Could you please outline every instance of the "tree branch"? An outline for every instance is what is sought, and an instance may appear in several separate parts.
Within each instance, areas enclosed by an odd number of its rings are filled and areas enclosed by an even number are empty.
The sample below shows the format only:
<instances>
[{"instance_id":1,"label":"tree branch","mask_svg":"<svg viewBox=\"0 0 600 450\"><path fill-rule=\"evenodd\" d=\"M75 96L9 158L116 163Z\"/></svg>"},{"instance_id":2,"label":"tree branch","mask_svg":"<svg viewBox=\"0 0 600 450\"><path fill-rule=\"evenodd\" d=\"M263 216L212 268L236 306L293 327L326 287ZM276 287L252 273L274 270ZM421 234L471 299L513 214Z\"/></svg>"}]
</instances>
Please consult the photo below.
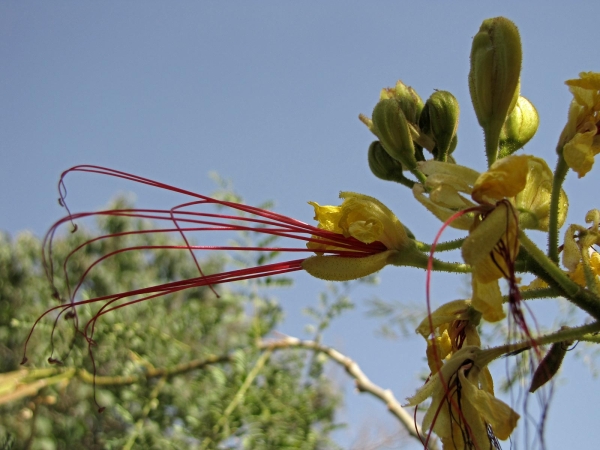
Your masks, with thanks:
<instances>
[{"instance_id":1,"label":"tree branch","mask_svg":"<svg viewBox=\"0 0 600 450\"><path fill-rule=\"evenodd\" d=\"M357 390L362 393L368 393L385 403L388 409L400 422L409 435L421 441L422 432L420 427L414 422L413 418L401 405L395 397L391 390L382 388L371 381L365 374L357 363L347 356L334 349L309 340L303 340L293 337L286 337L275 340L259 340L255 347L249 347L269 353L273 351L287 349L305 349L322 353L344 368L347 374L355 380ZM168 378L212 365L230 362L234 360L234 352L221 355L212 355L173 366L164 368L152 368L141 374L128 376L95 376L95 386L122 386L135 384L153 378L160 378L164 380ZM51 384L48 380L69 380L75 378L91 385L94 381L94 375L84 369L79 370L58 368L28 371L27 381L23 378L24 370L17 371L22 375L22 383L15 383L14 389L19 391L19 396L7 391L6 386L2 387L2 380L0 377L0 404L9 402L22 397L36 394L41 388ZM435 450L439 448L436 442L429 441L429 450ZM2 374L8 376L11 374Z\"/></svg>"}]
</instances>

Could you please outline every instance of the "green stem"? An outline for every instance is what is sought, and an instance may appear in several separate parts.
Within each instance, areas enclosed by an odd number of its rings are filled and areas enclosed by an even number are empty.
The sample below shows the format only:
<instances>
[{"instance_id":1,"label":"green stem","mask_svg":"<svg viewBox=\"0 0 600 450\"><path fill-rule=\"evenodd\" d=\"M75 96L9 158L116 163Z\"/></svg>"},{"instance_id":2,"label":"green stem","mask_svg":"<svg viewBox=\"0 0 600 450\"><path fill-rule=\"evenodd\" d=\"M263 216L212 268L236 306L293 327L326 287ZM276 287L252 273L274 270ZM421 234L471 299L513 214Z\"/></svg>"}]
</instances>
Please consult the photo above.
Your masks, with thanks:
<instances>
[{"instance_id":1,"label":"green stem","mask_svg":"<svg viewBox=\"0 0 600 450\"><path fill-rule=\"evenodd\" d=\"M484 129L486 154L489 168L496 160L498 155L499 141L500 129L502 125L501 123L499 128L497 126L491 125L487 128L489 129Z\"/></svg>"},{"instance_id":2,"label":"green stem","mask_svg":"<svg viewBox=\"0 0 600 450\"><path fill-rule=\"evenodd\" d=\"M596 333L590 333L590 334L582 336L579 341L583 341L593 343L600 343L600 334Z\"/></svg>"},{"instance_id":3,"label":"green stem","mask_svg":"<svg viewBox=\"0 0 600 450\"><path fill-rule=\"evenodd\" d=\"M588 336L592 335L600 331L600 322L594 322L594 323L574 328L566 328L547 335L534 338L535 344L539 346L566 341L573 341L583 339L587 340ZM477 356L477 363L485 366L495 359L507 354L521 350L530 348L532 345L531 339L517 343L505 345L484 350Z\"/></svg>"},{"instance_id":4,"label":"green stem","mask_svg":"<svg viewBox=\"0 0 600 450\"><path fill-rule=\"evenodd\" d=\"M580 291L580 286L569 278L557 264L542 252L536 244L532 242L524 232L520 229L519 234L519 242L528 253L547 275L551 277L553 284L558 284L563 292L569 297L575 296Z\"/></svg>"},{"instance_id":5,"label":"green stem","mask_svg":"<svg viewBox=\"0 0 600 450\"><path fill-rule=\"evenodd\" d=\"M392 255L388 261L388 264L392 264L398 266L406 266L427 269L429 261L429 255L423 253L417 249L417 246L407 248ZM432 270L456 273L470 273L472 270L471 266L461 263L446 262L433 258Z\"/></svg>"},{"instance_id":6,"label":"green stem","mask_svg":"<svg viewBox=\"0 0 600 450\"><path fill-rule=\"evenodd\" d=\"M546 288L534 289L528 290L524 290L520 291L520 295L522 300L528 300L546 298L556 298L561 296L561 294L551 287ZM504 303L508 303L510 296L503 296Z\"/></svg>"},{"instance_id":7,"label":"green stem","mask_svg":"<svg viewBox=\"0 0 600 450\"><path fill-rule=\"evenodd\" d=\"M558 234L559 228L558 220L559 208L560 193L569 168L565 161L561 151L559 151L559 156L554 175L550 204L548 240L548 257L557 264L559 260L558 255L558 246L559 238Z\"/></svg>"},{"instance_id":8,"label":"green stem","mask_svg":"<svg viewBox=\"0 0 600 450\"><path fill-rule=\"evenodd\" d=\"M588 313L598 320L600 320L600 299L591 292L584 289L572 280L545 254L531 241L523 231L519 231L519 240L521 245L528 253L531 258L533 263L528 265L530 271L545 281L552 287L558 290L565 297L574 304Z\"/></svg>"},{"instance_id":9,"label":"green stem","mask_svg":"<svg viewBox=\"0 0 600 450\"><path fill-rule=\"evenodd\" d=\"M445 251L454 250L462 247L462 245L464 242L465 238L460 238L455 240L438 243L435 247L435 251L441 252ZM430 252L433 245L417 241L416 240L417 247L420 251L425 252Z\"/></svg>"},{"instance_id":10,"label":"green stem","mask_svg":"<svg viewBox=\"0 0 600 450\"><path fill-rule=\"evenodd\" d=\"M398 170L394 172L393 178L392 181L396 182L405 186L411 189L413 188L413 187L416 183L412 180L408 178L403 175L401 167L398 167Z\"/></svg>"},{"instance_id":11,"label":"green stem","mask_svg":"<svg viewBox=\"0 0 600 450\"><path fill-rule=\"evenodd\" d=\"M425 184L426 179L427 181L427 176L417 168L408 169L410 170L410 171L417 179L421 184Z\"/></svg>"},{"instance_id":12,"label":"green stem","mask_svg":"<svg viewBox=\"0 0 600 450\"><path fill-rule=\"evenodd\" d=\"M442 261L434 258L432 268L435 271L439 271L457 273L471 273L473 269L469 265L461 263L454 263Z\"/></svg>"}]
</instances>

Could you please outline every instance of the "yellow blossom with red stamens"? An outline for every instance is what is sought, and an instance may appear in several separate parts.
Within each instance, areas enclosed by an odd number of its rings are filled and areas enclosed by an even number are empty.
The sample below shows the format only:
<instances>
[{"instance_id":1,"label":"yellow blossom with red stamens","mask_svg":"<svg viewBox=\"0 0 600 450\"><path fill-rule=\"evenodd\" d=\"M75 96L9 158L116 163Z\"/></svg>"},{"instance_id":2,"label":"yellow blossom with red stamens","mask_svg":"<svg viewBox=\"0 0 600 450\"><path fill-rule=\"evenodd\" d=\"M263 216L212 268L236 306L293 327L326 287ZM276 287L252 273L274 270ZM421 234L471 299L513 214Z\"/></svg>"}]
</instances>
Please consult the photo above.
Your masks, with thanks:
<instances>
[{"instance_id":1,"label":"yellow blossom with red stamens","mask_svg":"<svg viewBox=\"0 0 600 450\"><path fill-rule=\"evenodd\" d=\"M25 351L30 337L40 320L51 313L75 317L80 306L95 304L102 305L82 327L76 326L91 347L96 323L104 315L124 307L182 290L204 286L213 287L220 284L305 270L314 276L334 280L349 280L369 275L389 263L398 263L400 250L412 249L423 257L403 226L391 211L377 200L360 194L342 193L345 202L339 207L322 207L313 202L319 223L318 227L266 210L234 202L216 199L128 173L97 166L80 165L63 172L60 183L61 204L65 205L64 177L71 172L95 173L124 179L178 193L193 199L170 209L114 209L85 213L72 213L53 224L44 241L44 263L50 282L53 287L55 275L51 258L53 237L60 226L87 217L111 217L148 218L168 224L143 233L157 233L178 232L182 238L182 245L168 245L168 250L189 252L197 266L199 276L124 292L109 293L100 297L81 299L81 289L86 278L103 261L119 253L140 251L150 252L162 246L146 246L118 247L89 264L74 284L68 281L67 265L72 255L101 239L110 239L137 233L137 231L117 233L97 237L82 243L69 254L63 264L63 277L67 285L66 302L46 310L34 323L26 340ZM206 275L196 260L195 251L246 251L276 253L303 253L316 252L319 256L284 261ZM192 245L187 236L193 233L228 233L238 231L249 232L301 241L307 246L256 247L208 245ZM230 210L226 214L203 211L204 207L214 205ZM51 361L58 361L51 355Z\"/></svg>"},{"instance_id":2,"label":"yellow blossom with red stamens","mask_svg":"<svg viewBox=\"0 0 600 450\"><path fill-rule=\"evenodd\" d=\"M335 245L329 242L312 241L307 244L308 248L316 252L317 256L307 258L302 264L302 268L315 277L332 281L345 281L363 277L378 271L388 264L392 263L398 253L414 248L414 240L409 237L405 228L389 208L375 198L366 195L349 192L341 192L339 197L343 199L341 206L322 206L315 202L308 202L314 207L318 228L342 235L347 238L353 238L365 244L380 243L384 245L385 250L375 254L358 257L349 257L333 255L327 256L322 255L322 251L338 249Z\"/></svg>"},{"instance_id":3,"label":"yellow blossom with red stamens","mask_svg":"<svg viewBox=\"0 0 600 450\"><path fill-rule=\"evenodd\" d=\"M438 373L432 375L428 381L413 397L409 398L406 406L416 406L431 397L432 401L423 419L422 428L429 435L432 431L441 439L444 450L483 449L490 448L493 437L503 440L508 438L516 426L520 416L506 404L494 396L493 381L486 367L486 363L477 359L482 350L475 346L466 346L453 354L451 358L445 361Z\"/></svg>"}]
</instances>

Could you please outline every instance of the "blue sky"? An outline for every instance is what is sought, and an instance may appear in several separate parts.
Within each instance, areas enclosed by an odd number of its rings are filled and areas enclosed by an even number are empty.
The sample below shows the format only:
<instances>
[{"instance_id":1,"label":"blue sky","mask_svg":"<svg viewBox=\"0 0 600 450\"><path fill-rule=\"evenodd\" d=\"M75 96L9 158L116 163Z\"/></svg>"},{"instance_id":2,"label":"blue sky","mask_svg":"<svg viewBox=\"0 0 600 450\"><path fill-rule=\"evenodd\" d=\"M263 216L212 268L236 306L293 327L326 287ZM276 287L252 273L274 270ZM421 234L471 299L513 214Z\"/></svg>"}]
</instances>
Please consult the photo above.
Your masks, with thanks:
<instances>
[{"instance_id":1,"label":"blue sky","mask_svg":"<svg viewBox=\"0 0 600 450\"><path fill-rule=\"evenodd\" d=\"M525 151L548 158L553 167L555 144L566 118L570 95L563 82L583 71L600 71L597 44L600 34L594 2L567 2L390 2L275 2L62 2L0 2L0 145L0 228L13 234L26 228L40 235L65 212L57 205L56 183L61 172L76 164L97 164L134 173L207 194L216 187L207 175L212 170L229 179L249 204L275 199L277 212L311 222L312 210L305 201L334 204L341 189L374 195L388 205L422 240L431 242L440 224L416 204L407 190L372 177L366 163L366 150L373 137L357 118L359 113L370 115L380 89L401 79L426 98L436 89L452 91L462 106L457 160L480 170L486 166L481 133L470 105L467 82L470 42L483 19L503 14L514 21L521 31L523 46L522 92L538 109L541 120L538 134ZM338 322L325 338L357 361L375 382L393 390L401 400L417 389L424 345L421 340L387 341L375 336L379 321L364 317L364 299L375 295L422 304L424 300L424 273L414 270L393 271L384 269L380 289L359 289L354 297L361 306ZM554 399L547 426L547 449L560 449L574 443L590 447L595 423L592 406L599 402L598 384L580 362L571 357ZM74 176L70 179L69 204L75 209L98 209L118 192L135 190L140 205L154 206L172 197L106 178ZM341 371L334 376L343 382L349 396L343 418L352 426L337 437L349 449L362 427L394 429L394 422L383 406L364 395L355 394ZM289 318L282 331L301 336L306 319L300 310L313 303L321 284L300 274L295 290L280 292ZM581 223L598 191L598 166L583 181L570 174L566 186L571 205L568 221ZM465 280L435 275L433 289L440 302L461 297Z\"/></svg>"}]
</instances>

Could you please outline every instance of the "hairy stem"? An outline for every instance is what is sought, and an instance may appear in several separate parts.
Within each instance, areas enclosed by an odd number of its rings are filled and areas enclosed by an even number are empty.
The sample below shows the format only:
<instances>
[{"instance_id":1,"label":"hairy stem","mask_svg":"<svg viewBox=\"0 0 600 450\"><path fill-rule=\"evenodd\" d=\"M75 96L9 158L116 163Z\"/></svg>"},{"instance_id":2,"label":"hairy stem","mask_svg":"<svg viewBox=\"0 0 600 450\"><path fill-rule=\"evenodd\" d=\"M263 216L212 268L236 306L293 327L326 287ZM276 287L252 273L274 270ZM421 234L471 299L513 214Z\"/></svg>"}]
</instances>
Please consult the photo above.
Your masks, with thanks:
<instances>
[{"instance_id":1,"label":"hairy stem","mask_svg":"<svg viewBox=\"0 0 600 450\"><path fill-rule=\"evenodd\" d=\"M562 295L577 306L592 315L595 319L600 320L600 299L591 292L584 289L572 280L544 253L528 238L526 234L521 231L519 233L519 240L522 246L533 260L534 264L529 264L529 269L536 275L544 280L552 287L559 290Z\"/></svg>"},{"instance_id":2,"label":"hairy stem","mask_svg":"<svg viewBox=\"0 0 600 450\"><path fill-rule=\"evenodd\" d=\"M438 243L435 247L435 251L440 252L454 250L462 247L464 242L465 238L460 238L455 240ZM416 241L417 247L421 252L427 253L431 251L432 245L418 241Z\"/></svg>"},{"instance_id":3,"label":"hairy stem","mask_svg":"<svg viewBox=\"0 0 600 450\"><path fill-rule=\"evenodd\" d=\"M548 255L550 259L556 263L558 263L558 246L559 238L558 234L559 228L558 224L559 204L561 190L569 168L566 163L562 155L562 151L559 151L559 156L554 175L550 204L548 240Z\"/></svg>"},{"instance_id":4,"label":"hairy stem","mask_svg":"<svg viewBox=\"0 0 600 450\"><path fill-rule=\"evenodd\" d=\"M534 338L536 345L542 345L552 344L558 342L584 340L596 335L600 330L600 322L593 322L595 323L584 325L579 327L562 329L556 332ZM478 357L478 361L485 365L493 360L505 355L521 350L528 349L532 346L532 342L529 340L516 343L514 343L483 350Z\"/></svg>"}]
</instances>

